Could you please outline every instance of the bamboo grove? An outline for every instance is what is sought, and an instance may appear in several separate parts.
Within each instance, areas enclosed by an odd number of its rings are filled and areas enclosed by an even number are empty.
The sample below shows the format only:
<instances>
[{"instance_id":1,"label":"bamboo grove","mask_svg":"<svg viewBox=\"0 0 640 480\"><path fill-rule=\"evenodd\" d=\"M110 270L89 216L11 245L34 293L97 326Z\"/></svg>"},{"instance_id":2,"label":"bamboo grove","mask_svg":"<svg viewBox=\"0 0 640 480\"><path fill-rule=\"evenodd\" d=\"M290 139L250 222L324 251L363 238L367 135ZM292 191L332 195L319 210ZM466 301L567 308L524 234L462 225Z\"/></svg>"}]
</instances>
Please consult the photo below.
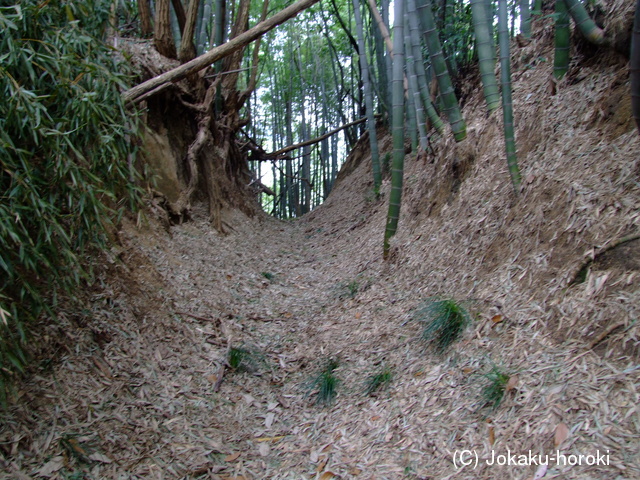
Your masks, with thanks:
<instances>
[{"instance_id":1,"label":"bamboo grove","mask_svg":"<svg viewBox=\"0 0 640 480\"><path fill-rule=\"evenodd\" d=\"M520 0L396 0L392 5L386 0L322 0L306 8L296 19L270 32L245 51L237 88L254 87L243 113L252 120L243 130L240 141L248 146L250 165L263 209L282 219L299 217L323 202L332 189L340 166L361 135L367 133L372 159L373 194L377 199L384 174L392 177L388 222L385 233L385 253L397 227L401 203L403 151L400 139L409 138L413 151L427 149L431 135L451 135L458 143L466 139L466 128L456 91L465 72L475 68L479 69L488 115L501 108L504 128L505 155L515 194L519 194L520 184L511 96L510 43L516 34L529 39L534 21L551 17L556 24L554 74L559 81L567 73L570 60L570 18L586 40L601 45L606 39L580 0L558 0L554 2ZM161 53L187 61L229 38L229 30L242 3L213 0L190 0L186 6L179 0L140 0L131 4L134 20L138 14L143 35L154 36L154 43ZM249 23L254 24L285 8L283 1L250 2ZM378 129L385 126L395 135L393 156L381 158L377 144ZM499 58L500 82L495 67Z\"/></svg>"}]
</instances>

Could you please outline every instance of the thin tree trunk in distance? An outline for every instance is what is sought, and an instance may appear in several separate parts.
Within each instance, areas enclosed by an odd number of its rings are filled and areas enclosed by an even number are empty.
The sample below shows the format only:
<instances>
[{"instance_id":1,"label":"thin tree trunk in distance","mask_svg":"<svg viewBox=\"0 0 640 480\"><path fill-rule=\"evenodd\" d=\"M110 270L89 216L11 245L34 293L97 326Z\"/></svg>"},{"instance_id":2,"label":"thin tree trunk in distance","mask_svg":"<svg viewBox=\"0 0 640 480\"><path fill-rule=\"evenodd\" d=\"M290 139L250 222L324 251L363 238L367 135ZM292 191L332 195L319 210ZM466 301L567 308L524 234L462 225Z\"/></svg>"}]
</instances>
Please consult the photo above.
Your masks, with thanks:
<instances>
[{"instance_id":1,"label":"thin tree trunk in distance","mask_svg":"<svg viewBox=\"0 0 640 480\"><path fill-rule=\"evenodd\" d=\"M369 68L366 53L363 24L358 0L353 0L354 12L360 53L359 53L361 73L364 91L369 139L371 154L373 180L374 182L374 192L377 198L379 191L382 182L380 169L378 145L376 133L376 124L374 115L373 98L370 82Z\"/></svg>"},{"instance_id":2,"label":"thin tree trunk in distance","mask_svg":"<svg viewBox=\"0 0 640 480\"><path fill-rule=\"evenodd\" d=\"M204 4L203 11L201 27L199 33L198 37L197 54L201 55L204 53L207 42L207 25L210 23L212 14L212 0L204 0Z\"/></svg>"},{"instance_id":3,"label":"thin tree trunk in distance","mask_svg":"<svg viewBox=\"0 0 640 480\"><path fill-rule=\"evenodd\" d=\"M531 17L530 0L520 0L520 30L522 35L526 38L531 38Z\"/></svg>"}]
</instances>

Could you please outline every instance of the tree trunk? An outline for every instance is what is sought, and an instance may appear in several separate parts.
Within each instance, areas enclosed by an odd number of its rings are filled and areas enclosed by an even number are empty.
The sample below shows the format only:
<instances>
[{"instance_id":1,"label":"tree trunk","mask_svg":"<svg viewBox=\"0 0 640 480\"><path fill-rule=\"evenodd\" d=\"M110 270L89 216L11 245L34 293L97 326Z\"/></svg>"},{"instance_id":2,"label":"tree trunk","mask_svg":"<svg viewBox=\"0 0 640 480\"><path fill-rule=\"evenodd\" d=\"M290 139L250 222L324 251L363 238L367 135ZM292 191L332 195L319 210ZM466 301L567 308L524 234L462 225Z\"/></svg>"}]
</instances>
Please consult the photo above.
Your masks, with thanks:
<instances>
[{"instance_id":1,"label":"tree trunk","mask_svg":"<svg viewBox=\"0 0 640 480\"><path fill-rule=\"evenodd\" d=\"M152 16L150 7L149 0L137 0L139 14L140 16L141 32L143 37L147 38L153 35Z\"/></svg>"},{"instance_id":2,"label":"tree trunk","mask_svg":"<svg viewBox=\"0 0 640 480\"><path fill-rule=\"evenodd\" d=\"M179 54L177 55L182 64L193 59L196 55L196 49L194 43L194 36L197 18L199 4L199 0L190 0L187 12L186 24L182 32L182 36Z\"/></svg>"},{"instance_id":3,"label":"tree trunk","mask_svg":"<svg viewBox=\"0 0 640 480\"><path fill-rule=\"evenodd\" d=\"M157 50L163 56L170 58L176 58L176 50L171 30L170 15L170 0L157 0L156 3L155 26L154 33L154 43Z\"/></svg>"},{"instance_id":4,"label":"tree trunk","mask_svg":"<svg viewBox=\"0 0 640 480\"><path fill-rule=\"evenodd\" d=\"M177 19L180 32L184 31L186 23L186 16L183 4L182 5L181 0L172 0L173 9Z\"/></svg>"}]
</instances>

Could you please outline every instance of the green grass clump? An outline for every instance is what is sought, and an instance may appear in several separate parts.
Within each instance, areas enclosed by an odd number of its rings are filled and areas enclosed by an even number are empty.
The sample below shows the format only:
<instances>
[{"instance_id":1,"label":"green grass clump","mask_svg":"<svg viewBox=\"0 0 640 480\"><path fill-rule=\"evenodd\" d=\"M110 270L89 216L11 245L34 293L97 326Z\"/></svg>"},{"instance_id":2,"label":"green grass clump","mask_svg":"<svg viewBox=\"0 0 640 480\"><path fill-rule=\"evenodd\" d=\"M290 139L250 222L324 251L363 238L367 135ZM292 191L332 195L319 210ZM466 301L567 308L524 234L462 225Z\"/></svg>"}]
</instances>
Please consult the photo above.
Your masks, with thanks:
<instances>
[{"instance_id":1,"label":"green grass clump","mask_svg":"<svg viewBox=\"0 0 640 480\"><path fill-rule=\"evenodd\" d=\"M384 367L383 370L376 374L372 375L367 379L365 392L367 395L371 395L375 392L382 389L386 389L390 384L393 376L391 371L389 367Z\"/></svg>"},{"instance_id":2,"label":"green grass clump","mask_svg":"<svg viewBox=\"0 0 640 480\"><path fill-rule=\"evenodd\" d=\"M230 347L227 357L227 362L230 368L238 372L251 372L256 371L259 358L259 354L255 351L241 347Z\"/></svg>"},{"instance_id":3,"label":"green grass clump","mask_svg":"<svg viewBox=\"0 0 640 480\"><path fill-rule=\"evenodd\" d=\"M261 272L261 274L265 279L270 280L274 280L272 279L276 276L272 273L268 272L264 271L266 272Z\"/></svg>"},{"instance_id":4,"label":"green grass clump","mask_svg":"<svg viewBox=\"0 0 640 480\"><path fill-rule=\"evenodd\" d=\"M339 362L334 359L330 359L318 376L314 378L311 384L311 389L317 389L317 394L315 404L328 406L333 402L337 394L337 387L340 381L333 372L339 366Z\"/></svg>"},{"instance_id":5,"label":"green grass clump","mask_svg":"<svg viewBox=\"0 0 640 480\"><path fill-rule=\"evenodd\" d=\"M465 329L471 323L471 317L467 309L459 302L453 299L432 299L428 301L414 313L414 318L426 324L423 333L423 338L430 342L434 342L437 353L442 353L461 336Z\"/></svg>"},{"instance_id":6,"label":"green grass clump","mask_svg":"<svg viewBox=\"0 0 640 480\"><path fill-rule=\"evenodd\" d=\"M347 291L348 289L348 294L350 298L354 298L357 294L359 290L359 285L357 281L353 280L346 285Z\"/></svg>"},{"instance_id":7,"label":"green grass clump","mask_svg":"<svg viewBox=\"0 0 640 480\"><path fill-rule=\"evenodd\" d=\"M483 389L482 394L486 404L495 410L499 406L504 396L510 377L511 376L499 367L494 365L490 371L483 376L488 380L488 382Z\"/></svg>"}]
</instances>

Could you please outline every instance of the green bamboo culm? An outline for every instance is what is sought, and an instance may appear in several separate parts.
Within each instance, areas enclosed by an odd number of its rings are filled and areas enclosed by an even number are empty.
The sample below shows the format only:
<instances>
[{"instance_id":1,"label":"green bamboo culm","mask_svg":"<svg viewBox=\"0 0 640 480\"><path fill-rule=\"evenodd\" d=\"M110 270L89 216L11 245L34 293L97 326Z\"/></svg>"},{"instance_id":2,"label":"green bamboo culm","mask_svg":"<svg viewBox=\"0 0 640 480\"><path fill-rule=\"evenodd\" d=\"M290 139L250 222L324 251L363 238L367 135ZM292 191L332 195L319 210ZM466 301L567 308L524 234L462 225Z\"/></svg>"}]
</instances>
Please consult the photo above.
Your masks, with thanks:
<instances>
[{"instance_id":1,"label":"green bamboo culm","mask_svg":"<svg viewBox=\"0 0 640 480\"><path fill-rule=\"evenodd\" d=\"M520 30L522 35L526 38L531 38L531 17L530 0L520 0Z\"/></svg>"},{"instance_id":2,"label":"green bamboo culm","mask_svg":"<svg viewBox=\"0 0 640 480\"><path fill-rule=\"evenodd\" d=\"M371 154L372 170L374 185L374 192L377 198L379 194L382 180L379 157L379 152L376 131L376 125L374 113L373 96L371 87L369 67L366 52L363 25L360 7L358 0L353 0L354 14L358 39L360 66L364 92L369 140Z\"/></svg>"},{"instance_id":3,"label":"green bamboo culm","mask_svg":"<svg viewBox=\"0 0 640 480\"><path fill-rule=\"evenodd\" d=\"M604 43L604 31L598 27L595 23L589 16L584 6L580 0L565 0L570 14L576 23L577 26L588 40L593 43L599 45Z\"/></svg>"},{"instance_id":4,"label":"green bamboo culm","mask_svg":"<svg viewBox=\"0 0 640 480\"><path fill-rule=\"evenodd\" d=\"M632 112L640 134L640 0L636 0L635 14L632 35L630 61L630 76L631 90Z\"/></svg>"},{"instance_id":5,"label":"green bamboo culm","mask_svg":"<svg viewBox=\"0 0 640 480\"><path fill-rule=\"evenodd\" d=\"M555 5L556 18L555 23L555 42L554 65L554 75L556 79L562 79L568 70L570 55L570 18L565 0L556 0Z\"/></svg>"},{"instance_id":6,"label":"green bamboo culm","mask_svg":"<svg viewBox=\"0 0 640 480\"><path fill-rule=\"evenodd\" d=\"M404 35L403 31L404 23L404 0L395 0L394 10L393 45L392 107L392 130L393 144L392 181L387 219L384 237L383 252L383 258L388 260L390 248L390 240L396 233L400 212L403 182L404 152L404 77L405 56L404 51Z\"/></svg>"},{"instance_id":7,"label":"green bamboo culm","mask_svg":"<svg viewBox=\"0 0 640 480\"><path fill-rule=\"evenodd\" d=\"M470 0L476 40L476 47L478 55L481 78L485 100L487 105L488 113L491 113L500 106L500 94L497 81L495 74L495 52L492 33L487 20L487 9L485 0Z\"/></svg>"},{"instance_id":8,"label":"green bamboo culm","mask_svg":"<svg viewBox=\"0 0 640 480\"><path fill-rule=\"evenodd\" d=\"M425 113L419 87L416 70L416 62L413 54L408 25L408 18L405 16L405 37L406 59L406 67L410 93L413 97L413 104L415 109L416 121L419 137L419 143L420 147L424 152L428 145L428 141L425 124Z\"/></svg>"},{"instance_id":9,"label":"green bamboo culm","mask_svg":"<svg viewBox=\"0 0 640 480\"><path fill-rule=\"evenodd\" d=\"M502 98L504 133L507 161L509 171L515 193L518 196L521 182L521 177L517 161L515 136L514 131L510 63L510 38L508 21L507 0L498 0L498 12L499 34Z\"/></svg>"},{"instance_id":10,"label":"green bamboo culm","mask_svg":"<svg viewBox=\"0 0 640 480\"><path fill-rule=\"evenodd\" d=\"M45 9L41 0L24 0L14 5L0 9L0 52L4 53L0 70L0 92L5 100L0 103L0 283L0 404L5 402L5 388L24 367L27 359L25 351L34 322L53 321L60 299L64 299L66 312L73 311L75 295L80 286L91 280L91 254L110 247L107 232L128 207L135 212L141 193L130 180L136 173L126 160L136 153L129 139L139 136L135 113L126 111L120 92L129 88L128 68L102 40L112 0L88 0L84 2L48 2Z\"/></svg>"},{"instance_id":11,"label":"green bamboo culm","mask_svg":"<svg viewBox=\"0 0 640 480\"><path fill-rule=\"evenodd\" d=\"M460 142L466 138L466 124L462 116L449 74L442 50L441 45L436 28L431 4L430 0L418 0L415 4L423 29L423 34L437 81L440 94L444 104L444 110L452 129L456 142ZM411 2L416 0L407 0Z\"/></svg>"},{"instance_id":12,"label":"green bamboo culm","mask_svg":"<svg viewBox=\"0 0 640 480\"><path fill-rule=\"evenodd\" d=\"M424 65L424 60L420 38L419 25L416 9L415 0L411 0L407 6L407 15L409 22L409 31L415 71L417 78L419 93L427 117L437 132L442 135L444 132L444 124L442 120L438 115L432 102L429 90L429 86Z\"/></svg>"},{"instance_id":13,"label":"green bamboo culm","mask_svg":"<svg viewBox=\"0 0 640 480\"><path fill-rule=\"evenodd\" d=\"M405 45L405 78L407 78L405 96L406 105L405 108L405 112L407 124L407 131L411 144L412 151L416 151L418 146L418 137L417 116L413 86L412 82L409 78L409 66L408 64L409 60L408 53ZM405 24L403 29L406 31L406 16L404 19Z\"/></svg>"}]
</instances>

